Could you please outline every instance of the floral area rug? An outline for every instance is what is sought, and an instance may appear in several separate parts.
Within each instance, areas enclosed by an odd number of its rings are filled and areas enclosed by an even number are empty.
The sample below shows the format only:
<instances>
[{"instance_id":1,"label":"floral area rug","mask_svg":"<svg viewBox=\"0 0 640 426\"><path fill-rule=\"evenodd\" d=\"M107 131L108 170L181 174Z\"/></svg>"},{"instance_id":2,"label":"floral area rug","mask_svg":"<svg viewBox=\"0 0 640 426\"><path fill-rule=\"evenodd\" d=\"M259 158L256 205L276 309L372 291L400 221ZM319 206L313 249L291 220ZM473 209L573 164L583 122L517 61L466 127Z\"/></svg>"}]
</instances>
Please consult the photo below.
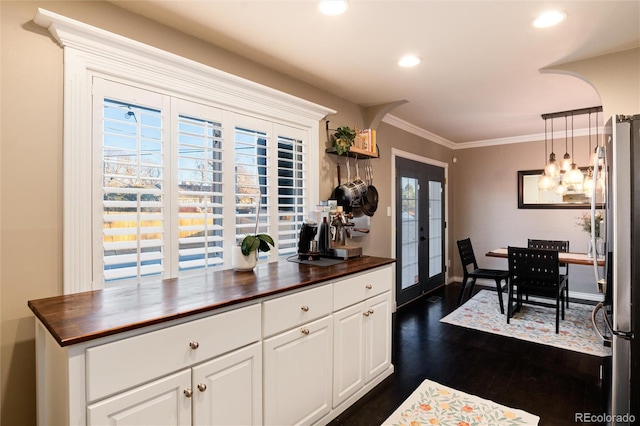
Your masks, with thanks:
<instances>
[{"instance_id":1,"label":"floral area rug","mask_svg":"<svg viewBox=\"0 0 640 426\"><path fill-rule=\"evenodd\" d=\"M475 426L485 425L489 426L512 425L538 425L539 417L518 409L509 408L481 398L452 389L429 380L425 380L382 425L395 426L432 425L451 426Z\"/></svg>"},{"instance_id":2,"label":"floral area rug","mask_svg":"<svg viewBox=\"0 0 640 426\"><path fill-rule=\"evenodd\" d=\"M528 305L524 305L511 319L510 324L506 324L506 314L500 314L496 292L483 289L464 304L441 320L441 322L547 345L598 356L611 356L611 349L599 343L592 327L591 316L593 306L570 302L569 309L565 309L565 319L560 321L559 333L555 334L555 308ZM507 300L505 297L505 310Z\"/></svg>"}]
</instances>

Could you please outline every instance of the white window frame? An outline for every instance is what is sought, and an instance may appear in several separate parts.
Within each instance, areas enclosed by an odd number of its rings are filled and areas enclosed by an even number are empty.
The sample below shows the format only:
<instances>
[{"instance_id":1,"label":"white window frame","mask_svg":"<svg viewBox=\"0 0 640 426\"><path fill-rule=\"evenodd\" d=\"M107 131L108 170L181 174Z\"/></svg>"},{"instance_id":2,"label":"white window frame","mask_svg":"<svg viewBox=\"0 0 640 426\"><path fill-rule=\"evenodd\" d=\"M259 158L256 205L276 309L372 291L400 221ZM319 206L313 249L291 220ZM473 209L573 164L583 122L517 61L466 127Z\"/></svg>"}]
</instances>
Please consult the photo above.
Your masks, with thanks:
<instances>
[{"instance_id":1,"label":"white window frame","mask_svg":"<svg viewBox=\"0 0 640 426\"><path fill-rule=\"evenodd\" d=\"M123 81L143 84L153 80L154 85L192 99L215 100L221 106L242 113L307 130L309 135L310 153L308 175L312 181L319 181L319 121L336 111L153 47L68 18L40 8L34 18L35 23L48 29L63 48L64 62L63 155L63 293L67 294L102 288L102 280L94 280L92 272L92 187L91 183L92 144L86 142L92 140L92 80L94 75L103 75ZM309 208L318 201L318 186L309 186Z\"/></svg>"}]
</instances>

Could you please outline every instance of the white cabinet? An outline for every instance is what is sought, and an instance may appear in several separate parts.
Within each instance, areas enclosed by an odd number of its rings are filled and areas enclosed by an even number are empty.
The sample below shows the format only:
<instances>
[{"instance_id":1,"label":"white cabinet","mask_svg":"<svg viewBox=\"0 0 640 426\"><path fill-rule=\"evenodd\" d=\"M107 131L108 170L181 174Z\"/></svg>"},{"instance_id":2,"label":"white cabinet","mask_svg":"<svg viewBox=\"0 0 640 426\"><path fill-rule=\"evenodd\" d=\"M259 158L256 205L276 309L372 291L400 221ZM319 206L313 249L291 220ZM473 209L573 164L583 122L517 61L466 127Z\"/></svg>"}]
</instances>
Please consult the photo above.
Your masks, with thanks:
<instances>
[{"instance_id":1,"label":"white cabinet","mask_svg":"<svg viewBox=\"0 0 640 426\"><path fill-rule=\"evenodd\" d=\"M296 293L263 303L264 335L278 333L264 340L264 422L268 425L284 425L311 424L319 420L330 412L332 396L333 322L330 315L332 307L332 286L328 284L316 288Z\"/></svg>"},{"instance_id":2,"label":"white cabinet","mask_svg":"<svg viewBox=\"0 0 640 426\"><path fill-rule=\"evenodd\" d=\"M285 425L312 424L331 411L331 387L333 327L331 317L328 316L275 336L264 341L264 420L266 425Z\"/></svg>"},{"instance_id":3,"label":"white cabinet","mask_svg":"<svg viewBox=\"0 0 640 426\"><path fill-rule=\"evenodd\" d=\"M390 268L353 277L334 284L334 306L342 307L357 302L355 304L334 312L334 359L333 382L333 406L338 407L363 388L366 384L386 371L391 367L391 300L390 291L391 281Z\"/></svg>"},{"instance_id":4,"label":"white cabinet","mask_svg":"<svg viewBox=\"0 0 640 426\"><path fill-rule=\"evenodd\" d=\"M269 425L326 424L392 373L391 354L391 310L392 266L383 267L347 276L337 281L329 281L256 300L245 306L195 315L64 346L59 345L42 321L36 320L38 406L38 424L95 425Z\"/></svg>"},{"instance_id":5,"label":"white cabinet","mask_svg":"<svg viewBox=\"0 0 640 426\"><path fill-rule=\"evenodd\" d=\"M204 363L193 368L192 381L193 425L257 425L262 424L262 344L260 342Z\"/></svg>"},{"instance_id":6,"label":"white cabinet","mask_svg":"<svg viewBox=\"0 0 640 426\"><path fill-rule=\"evenodd\" d=\"M149 425L160 426L191 425L191 400L186 398L183 392L191 386L191 372L187 370L163 378L91 405L87 408L87 425Z\"/></svg>"},{"instance_id":7,"label":"white cabinet","mask_svg":"<svg viewBox=\"0 0 640 426\"><path fill-rule=\"evenodd\" d=\"M262 348L259 342L204 363L103 400L89 406L87 412L89 425L188 425L192 424L199 425L250 425L262 423L261 383Z\"/></svg>"}]
</instances>

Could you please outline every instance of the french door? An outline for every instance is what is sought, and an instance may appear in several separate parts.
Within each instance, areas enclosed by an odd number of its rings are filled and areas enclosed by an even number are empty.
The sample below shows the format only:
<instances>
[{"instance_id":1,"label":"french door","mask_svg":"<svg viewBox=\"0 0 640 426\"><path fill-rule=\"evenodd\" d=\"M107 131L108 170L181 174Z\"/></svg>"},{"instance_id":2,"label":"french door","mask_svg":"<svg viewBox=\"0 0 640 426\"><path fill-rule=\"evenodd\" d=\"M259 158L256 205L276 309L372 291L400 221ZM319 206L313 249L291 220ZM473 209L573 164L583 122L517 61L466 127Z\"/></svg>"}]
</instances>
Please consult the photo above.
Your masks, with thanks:
<instances>
[{"instance_id":1,"label":"french door","mask_svg":"<svg viewBox=\"0 0 640 426\"><path fill-rule=\"evenodd\" d=\"M396 305L400 306L444 284L445 270L445 194L444 187L445 181L444 168L396 156L395 166L396 170L396 255L397 262L396 273Z\"/></svg>"}]
</instances>

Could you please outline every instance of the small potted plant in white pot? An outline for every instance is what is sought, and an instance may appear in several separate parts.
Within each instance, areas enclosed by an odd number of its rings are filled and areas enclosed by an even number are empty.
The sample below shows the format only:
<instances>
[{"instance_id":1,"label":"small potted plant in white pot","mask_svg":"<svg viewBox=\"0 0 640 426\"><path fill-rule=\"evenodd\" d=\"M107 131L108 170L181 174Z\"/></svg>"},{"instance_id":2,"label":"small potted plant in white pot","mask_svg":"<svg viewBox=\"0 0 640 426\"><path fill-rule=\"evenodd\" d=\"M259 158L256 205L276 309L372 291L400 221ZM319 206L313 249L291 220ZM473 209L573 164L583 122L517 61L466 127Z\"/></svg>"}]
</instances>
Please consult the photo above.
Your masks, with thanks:
<instances>
[{"instance_id":1,"label":"small potted plant in white pot","mask_svg":"<svg viewBox=\"0 0 640 426\"><path fill-rule=\"evenodd\" d=\"M251 271L256 266L259 252L268 252L275 245L273 238L269 235L264 233L260 234L258 232L259 218L260 204L258 200L255 230L253 234L246 235L242 240L241 243L235 246L232 255L232 259L233 269L237 271Z\"/></svg>"}]
</instances>

